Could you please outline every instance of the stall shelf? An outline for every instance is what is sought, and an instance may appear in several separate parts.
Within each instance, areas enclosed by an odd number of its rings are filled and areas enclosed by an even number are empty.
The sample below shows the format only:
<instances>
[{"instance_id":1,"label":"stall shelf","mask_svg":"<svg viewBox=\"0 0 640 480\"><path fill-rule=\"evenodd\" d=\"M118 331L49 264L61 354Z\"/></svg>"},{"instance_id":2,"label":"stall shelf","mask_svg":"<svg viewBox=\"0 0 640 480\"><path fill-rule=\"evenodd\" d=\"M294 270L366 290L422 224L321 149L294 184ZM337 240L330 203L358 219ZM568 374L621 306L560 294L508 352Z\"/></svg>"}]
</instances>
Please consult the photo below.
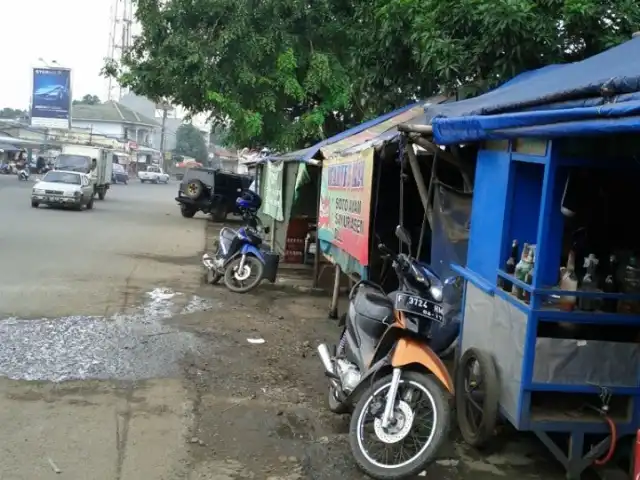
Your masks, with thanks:
<instances>
[{"instance_id":1,"label":"stall shelf","mask_svg":"<svg viewBox=\"0 0 640 480\"><path fill-rule=\"evenodd\" d=\"M583 471L608 452L612 439L636 433L640 425L640 345L637 340L640 329L640 315L560 310L548 301L553 296L593 297L640 300L636 295L560 291L557 287L561 262L564 221L561 204L568 173L574 167L636 169L635 163L631 162L565 156L558 140L489 142L478 152L467 264L452 266L465 280L460 356L470 349L487 352L493 357L499 382L499 413L519 430L534 432L566 469L568 478L580 478ZM513 239L537 246L532 284L521 282L503 270ZM585 339L547 333L544 324L585 325L629 329L629 340ZM498 286L503 278L529 294L527 301L521 300ZM564 434L565 441L557 442L558 433ZM591 442L593 435L600 436L594 446ZM614 435L608 418L615 423Z\"/></svg>"}]
</instances>

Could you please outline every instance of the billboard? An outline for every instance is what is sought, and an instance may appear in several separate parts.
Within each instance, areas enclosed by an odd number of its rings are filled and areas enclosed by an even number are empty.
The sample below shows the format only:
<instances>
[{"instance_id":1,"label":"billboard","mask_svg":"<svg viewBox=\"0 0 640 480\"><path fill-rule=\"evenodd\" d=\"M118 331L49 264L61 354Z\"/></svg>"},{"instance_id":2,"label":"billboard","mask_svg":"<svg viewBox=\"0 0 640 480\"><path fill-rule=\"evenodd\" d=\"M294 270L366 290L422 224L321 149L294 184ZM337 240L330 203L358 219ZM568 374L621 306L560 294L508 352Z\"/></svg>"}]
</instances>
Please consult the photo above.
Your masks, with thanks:
<instances>
[{"instance_id":1,"label":"billboard","mask_svg":"<svg viewBox=\"0 0 640 480\"><path fill-rule=\"evenodd\" d=\"M31 125L52 128L70 128L71 116L71 70L63 68L49 68L39 67L33 69L33 82L31 112Z\"/></svg>"},{"instance_id":2,"label":"billboard","mask_svg":"<svg viewBox=\"0 0 640 480\"><path fill-rule=\"evenodd\" d=\"M334 157L323 161L321 180L320 202L318 220L318 235L321 240L328 242L354 258L363 266L367 266L369 258L369 227L371 194L374 154L374 148L369 148L357 153L339 157Z\"/></svg>"}]
</instances>

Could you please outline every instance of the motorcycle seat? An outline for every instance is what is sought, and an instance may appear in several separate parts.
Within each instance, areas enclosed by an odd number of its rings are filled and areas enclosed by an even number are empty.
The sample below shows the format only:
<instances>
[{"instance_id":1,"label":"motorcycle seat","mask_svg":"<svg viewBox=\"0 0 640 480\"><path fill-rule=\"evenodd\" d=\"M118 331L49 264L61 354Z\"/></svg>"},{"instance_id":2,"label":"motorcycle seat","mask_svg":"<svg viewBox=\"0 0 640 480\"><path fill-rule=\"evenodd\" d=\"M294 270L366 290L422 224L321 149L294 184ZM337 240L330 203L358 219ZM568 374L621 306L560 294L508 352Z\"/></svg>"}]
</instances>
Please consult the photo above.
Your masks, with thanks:
<instances>
[{"instance_id":1,"label":"motorcycle seat","mask_svg":"<svg viewBox=\"0 0 640 480\"><path fill-rule=\"evenodd\" d=\"M373 319L390 322L393 315L393 304L389 298L381 292L368 288L361 288L356 294L353 303L354 309L357 314Z\"/></svg>"}]
</instances>

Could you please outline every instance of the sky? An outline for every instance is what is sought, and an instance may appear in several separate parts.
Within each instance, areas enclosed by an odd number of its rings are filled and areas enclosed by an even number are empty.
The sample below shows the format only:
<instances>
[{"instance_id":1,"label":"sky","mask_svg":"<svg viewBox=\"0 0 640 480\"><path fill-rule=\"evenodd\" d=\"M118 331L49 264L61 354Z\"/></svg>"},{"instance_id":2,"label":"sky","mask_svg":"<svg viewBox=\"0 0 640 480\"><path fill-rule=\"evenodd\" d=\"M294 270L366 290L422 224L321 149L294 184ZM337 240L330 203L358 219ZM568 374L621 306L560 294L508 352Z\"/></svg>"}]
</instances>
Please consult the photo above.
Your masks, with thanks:
<instances>
[{"instance_id":1,"label":"sky","mask_svg":"<svg viewBox=\"0 0 640 480\"><path fill-rule=\"evenodd\" d=\"M32 68L46 66L39 58L54 67L53 60L60 66L72 69L72 93L74 100L88 94L97 95L102 101L107 99L107 81L101 77L99 72L109 51L109 40L111 31L112 7L116 0L5 0L2 7L4 47L0 53L3 63L3 73L0 77L0 109L5 107L27 109L31 100Z\"/></svg>"}]
</instances>

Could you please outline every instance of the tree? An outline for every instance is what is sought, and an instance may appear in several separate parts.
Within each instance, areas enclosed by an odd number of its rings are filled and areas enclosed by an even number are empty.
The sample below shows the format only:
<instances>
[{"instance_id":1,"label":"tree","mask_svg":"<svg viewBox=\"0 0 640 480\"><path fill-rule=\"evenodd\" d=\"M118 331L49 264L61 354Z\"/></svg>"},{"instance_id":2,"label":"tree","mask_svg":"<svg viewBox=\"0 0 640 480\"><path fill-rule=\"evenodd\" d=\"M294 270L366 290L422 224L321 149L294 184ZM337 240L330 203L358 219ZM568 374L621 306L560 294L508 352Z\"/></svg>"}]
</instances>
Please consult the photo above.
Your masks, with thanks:
<instances>
[{"instance_id":1,"label":"tree","mask_svg":"<svg viewBox=\"0 0 640 480\"><path fill-rule=\"evenodd\" d=\"M196 127L191 124L183 124L176 130L176 146L173 152L178 155L193 157L199 162L206 163L208 156L206 144L202 134Z\"/></svg>"},{"instance_id":2,"label":"tree","mask_svg":"<svg viewBox=\"0 0 640 480\"><path fill-rule=\"evenodd\" d=\"M124 56L121 64L107 62L103 73L117 78L120 84L150 98L168 97L193 113L213 111L218 121L229 125L227 143L251 147L267 146L282 149L301 147L343 130L366 119L439 92L451 92L465 84L478 93L496 85L518 73L550 63L579 60L630 38L631 33L640 22L640 2L629 0L345 0L314 0L313 5L301 0L137 0L137 17L144 30Z\"/></svg>"},{"instance_id":3,"label":"tree","mask_svg":"<svg viewBox=\"0 0 640 480\"><path fill-rule=\"evenodd\" d=\"M98 105L102 103L98 96L94 95L90 95L88 94L83 96L81 100L73 100L73 105Z\"/></svg>"},{"instance_id":4,"label":"tree","mask_svg":"<svg viewBox=\"0 0 640 480\"><path fill-rule=\"evenodd\" d=\"M10 108L5 107L0 110L0 118L5 119L18 119L26 116L27 112L23 110Z\"/></svg>"}]
</instances>

